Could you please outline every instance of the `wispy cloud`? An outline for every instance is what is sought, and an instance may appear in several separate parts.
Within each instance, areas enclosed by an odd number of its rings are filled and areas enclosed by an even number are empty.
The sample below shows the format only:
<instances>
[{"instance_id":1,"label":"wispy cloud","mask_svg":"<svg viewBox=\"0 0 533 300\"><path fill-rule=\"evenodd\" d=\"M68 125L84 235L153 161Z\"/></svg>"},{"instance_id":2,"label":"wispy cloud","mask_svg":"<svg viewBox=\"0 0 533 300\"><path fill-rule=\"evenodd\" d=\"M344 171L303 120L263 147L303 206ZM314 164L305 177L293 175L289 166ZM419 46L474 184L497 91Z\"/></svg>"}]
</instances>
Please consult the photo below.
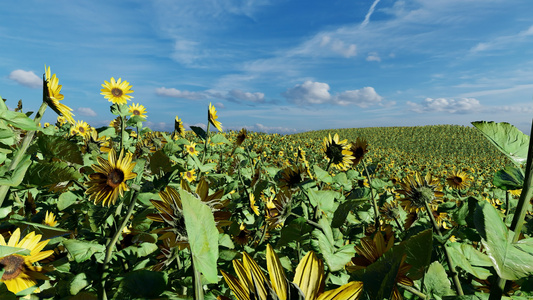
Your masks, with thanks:
<instances>
[{"instance_id":1,"label":"wispy cloud","mask_svg":"<svg viewBox=\"0 0 533 300\"><path fill-rule=\"evenodd\" d=\"M32 88L42 88L43 84L43 82L42 78L38 77L33 71L27 71L19 69L13 71L9 74L8 78L24 86Z\"/></svg>"},{"instance_id":2,"label":"wispy cloud","mask_svg":"<svg viewBox=\"0 0 533 300\"><path fill-rule=\"evenodd\" d=\"M361 24L360 26L363 28L367 26L369 24L371 15L372 15L374 11L376 6L380 1L381 0L374 0L374 1L371 6L366 15L364 20Z\"/></svg>"},{"instance_id":3,"label":"wispy cloud","mask_svg":"<svg viewBox=\"0 0 533 300\"><path fill-rule=\"evenodd\" d=\"M97 113L93 110L91 108L85 107L80 107L76 109L77 113L82 116L95 117L97 116Z\"/></svg>"},{"instance_id":4,"label":"wispy cloud","mask_svg":"<svg viewBox=\"0 0 533 300\"><path fill-rule=\"evenodd\" d=\"M193 100L216 99L222 99L235 102L256 103L261 103L265 102L265 97L264 93L256 92L246 92L239 89L233 89L229 91L225 92L221 92L212 90L196 91L184 91L173 88L160 87L155 89L156 95L163 97L167 97L185 99Z\"/></svg>"},{"instance_id":5,"label":"wispy cloud","mask_svg":"<svg viewBox=\"0 0 533 300\"><path fill-rule=\"evenodd\" d=\"M494 50L505 48L507 48L511 45L518 43L523 42L529 39L533 38L533 24L525 30L523 30L516 34L507 35L496 37L491 40L485 42L481 42L476 45L470 49L470 53L476 53Z\"/></svg>"},{"instance_id":6,"label":"wispy cloud","mask_svg":"<svg viewBox=\"0 0 533 300\"><path fill-rule=\"evenodd\" d=\"M407 104L410 108L410 110L418 113L431 112L444 112L454 114L465 114L472 113L480 111L482 107L478 99L472 98L451 99L443 98L427 98L418 104L407 100Z\"/></svg>"}]
</instances>

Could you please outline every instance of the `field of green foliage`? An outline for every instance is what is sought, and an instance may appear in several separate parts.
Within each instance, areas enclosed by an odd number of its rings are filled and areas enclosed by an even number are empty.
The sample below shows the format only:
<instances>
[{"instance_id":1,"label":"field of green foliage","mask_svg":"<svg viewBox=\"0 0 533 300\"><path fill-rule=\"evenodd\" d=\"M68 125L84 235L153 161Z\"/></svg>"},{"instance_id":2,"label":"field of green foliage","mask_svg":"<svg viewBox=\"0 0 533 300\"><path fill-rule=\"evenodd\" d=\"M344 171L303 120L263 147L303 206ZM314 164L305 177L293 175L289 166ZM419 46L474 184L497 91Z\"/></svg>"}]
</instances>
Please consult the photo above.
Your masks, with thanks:
<instances>
[{"instance_id":1,"label":"field of green foliage","mask_svg":"<svg viewBox=\"0 0 533 300\"><path fill-rule=\"evenodd\" d=\"M184 128L182 119L175 117L173 132L156 132L144 126L149 109L131 102L132 88L127 81L112 79L102 84L102 96L110 101L113 121L106 127L94 128L82 120L75 120L64 100L57 76L47 69L44 77L42 105L35 114L8 100L0 101L0 299L220 299L258 300L320 299L499 299L503 297L526 299L533 297L533 219L531 212L531 138L507 123L473 122L473 127L446 125L431 126L322 130L289 135L223 130L224 117L210 104L207 108L206 128ZM55 124L40 124L46 109L59 114Z\"/></svg>"}]
</instances>

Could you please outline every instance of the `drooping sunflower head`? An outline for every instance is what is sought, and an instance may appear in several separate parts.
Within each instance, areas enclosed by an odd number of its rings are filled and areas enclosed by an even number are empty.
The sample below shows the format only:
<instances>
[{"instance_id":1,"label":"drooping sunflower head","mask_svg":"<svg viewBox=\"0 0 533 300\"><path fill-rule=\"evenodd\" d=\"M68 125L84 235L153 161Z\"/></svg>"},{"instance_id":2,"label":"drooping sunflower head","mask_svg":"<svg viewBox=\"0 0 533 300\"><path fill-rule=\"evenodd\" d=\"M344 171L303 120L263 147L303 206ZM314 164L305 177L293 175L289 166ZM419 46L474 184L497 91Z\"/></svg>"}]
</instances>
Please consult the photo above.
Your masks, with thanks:
<instances>
[{"instance_id":1,"label":"drooping sunflower head","mask_svg":"<svg viewBox=\"0 0 533 300\"><path fill-rule=\"evenodd\" d=\"M401 189L395 191L405 196L401 201L401 204L406 212L417 212L425 210L427 202L430 208L438 206L437 202L441 200L444 194L442 191L442 187L439 182L438 178L434 178L429 172L422 179L420 173L416 172L415 174L407 177L400 183Z\"/></svg>"},{"instance_id":2,"label":"drooping sunflower head","mask_svg":"<svg viewBox=\"0 0 533 300\"><path fill-rule=\"evenodd\" d=\"M356 142L351 145L350 150L351 152L352 150L352 155L355 159L352 159L352 165L355 166L363 159L366 153L368 153L368 145L367 141L363 139L358 137L356 140Z\"/></svg>"},{"instance_id":3,"label":"drooping sunflower head","mask_svg":"<svg viewBox=\"0 0 533 300\"><path fill-rule=\"evenodd\" d=\"M174 127L175 133L175 137L180 136L184 137L185 135L185 131L184 126L182 120L177 117L179 116L176 116L175 119Z\"/></svg>"},{"instance_id":4,"label":"drooping sunflower head","mask_svg":"<svg viewBox=\"0 0 533 300\"><path fill-rule=\"evenodd\" d=\"M329 136L324 138L323 146L322 149L326 157L332 166L340 170L343 170L349 167L352 163L352 159L354 159L352 151L349 150L350 146L346 139L339 142L339 137L337 133L332 138L330 133Z\"/></svg>"},{"instance_id":5,"label":"drooping sunflower head","mask_svg":"<svg viewBox=\"0 0 533 300\"><path fill-rule=\"evenodd\" d=\"M248 134L247 130L244 128L242 128L238 134L235 141L235 145L239 146L242 145L242 144L246 138Z\"/></svg>"},{"instance_id":6,"label":"drooping sunflower head","mask_svg":"<svg viewBox=\"0 0 533 300\"><path fill-rule=\"evenodd\" d=\"M129 106L128 107L128 111L131 115L131 117L138 116L142 118L147 118L146 111L145 107L142 105L137 103L136 105L135 103Z\"/></svg>"},{"instance_id":7,"label":"drooping sunflower head","mask_svg":"<svg viewBox=\"0 0 533 300\"><path fill-rule=\"evenodd\" d=\"M181 199L177 190L169 186L167 186L164 191L158 192L161 200L149 200L157 210L157 214L151 214L146 217L157 222L164 222L168 227L156 230L157 233L162 233L159 239L163 240L171 238L171 244L176 245L181 245L182 248L188 245L188 240Z\"/></svg>"},{"instance_id":8,"label":"drooping sunflower head","mask_svg":"<svg viewBox=\"0 0 533 300\"><path fill-rule=\"evenodd\" d=\"M91 129L90 131L90 126L84 121L78 121L71 127L70 131L71 135L79 135L83 137L84 139L88 139L90 137Z\"/></svg>"},{"instance_id":9,"label":"drooping sunflower head","mask_svg":"<svg viewBox=\"0 0 533 300\"><path fill-rule=\"evenodd\" d=\"M471 181L471 177L466 174L468 173L461 171L455 171L455 170L447 177L446 181L452 188L457 189L465 189L470 186Z\"/></svg>"},{"instance_id":10,"label":"drooping sunflower head","mask_svg":"<svg viewBox=\"0 0 533 300\"><path fill-rule=\"evenodd\" d=\"M281 188L285 188L290 190L298 188L298 186L304 182L306 174L306 167L302 165L295 165L297 166L287 167L281 171L281 177L279 180L279 184Z\"/></svg>"},{"instance_id":11,"label":"drooping sunflower head","mask_svg":"<svg viewBox=\"0 0 533 300\"><path fill-rule=\"evenodd\" d=\"M99 204L101 201L103 206L108 205L115 204L119 194L122 198L124 196L124 192L129 190L129 188L125 181L136 178L137 174L132 171L136 164L135 162L132 162L132 154L128 152L124 157L123 149L117 159L115 150L112 148L108 154L108 160L98 157L98 165L93 164L91 167L95 173L89 175L90 180L85 184L89 186L85 193L89 195L89 200L94 201L95 204Z\"/></svg>"},{"instance_id":12,"label":"drooping sunflower head","mask_svg":"<svg viewBox=\"0 0 533 300\"><path fill-rule=\"evenodd\" d=\"M382 207L381 206L379 210L381 214L385 221L393 222L396 222L400 217L400 209L396 200L394 200L390 202L385 202Z\"/></svg>"},{"instance_id":13,"label":"drooping sunflower head","mask_svg":"<svg viewBox=\"0 0 533 300\"><path fill-rule=\"evenodd\" d=\"M105 81L105 84L102 84L103 89L101 89L101 94L110 102L114 104L126 104L129 99L134 97L127 95L135 91L131 90L131 86L128 81L122 81L120 77L116 82L113 76L110 81L111 82Z\"/></svg>"},{"instance_id":14,"label":"drooping sunflower head","mask_svg":"<svg viewBox=\"0 0 533 300\"><path fill-rule=\"evenodd\" d=\"M35 263L48 257L55 252L52 250L42 251L44 247L48 244L49 240L40 241L42 236L37 235L33 232L28 233L24 238L20 239L20 230L18 227L13 233L7 243L2 235L0 235L0 245L5 246L21 248L29 250L30 254L25 256L16 254L13 254L0 258L0 266L5 270L0 280L7 286L8 290L16 294L19 292L36 285L38 280L46 280L49 278L43 274L46 271L40 266L34 266Z\"/></svg>"},{"instance_id":15,"label":"drooping sunflower head","mask_svg":"<svg viewBox=\"0 0 533 300\"><path fill-rule=\"evenodd\" d=\"M290 191L286 190L281 190L276 194L274 198L269 199L266 203L266 221L268 225L269 229L278 229L282 228L286 220L289 216L291 212L292 208L292 196Z\"/></svg>"},{"instance_id":16,"label":"drooping sunflower head","mask_svg":"<svg viewBox=\"0 0 533 300\"><path fill-rule=\"evenodd\" d=\"M63 116L70 124L74 124L72 109L59 101L64 100L64 95L60 93L62 86L58 84L58 79L56 74L51 75L50 67L45 65L46 87L44 90L45 94L46 94L45 99L47 103L59 116Z\"/></svg>"},{"instance_id":17,"label":"drooping sunflower head","mask_svg":"<svg viewBox=\"0 0 533 300\"><path fill-rule=\"evenodd\" d=\"M217 121L216 119L218 118L216 110L214 106L210 103L209 105L208 114L208 121L214 126L221 132L222 132L222 129L221 122Z\"/></svg>"}]
</instances>

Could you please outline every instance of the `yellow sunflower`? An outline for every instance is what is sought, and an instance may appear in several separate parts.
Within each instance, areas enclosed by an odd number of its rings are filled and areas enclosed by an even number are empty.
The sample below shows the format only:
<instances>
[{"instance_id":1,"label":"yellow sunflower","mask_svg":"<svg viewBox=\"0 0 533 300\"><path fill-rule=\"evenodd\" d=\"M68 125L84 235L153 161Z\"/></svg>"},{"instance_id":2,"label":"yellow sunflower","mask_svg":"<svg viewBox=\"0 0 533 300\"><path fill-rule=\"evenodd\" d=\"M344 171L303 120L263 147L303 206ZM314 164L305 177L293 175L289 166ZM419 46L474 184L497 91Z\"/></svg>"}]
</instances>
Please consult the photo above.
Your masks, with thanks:
<instances>
[{"instance_id":1,"label":"yellow sunflower","mask_svg":"<svg viewBox=\"0 0 533 300\"><path fill-rule=\"evenodd\" d=\"M466 174L465 172L461 171L456 171L454 170L446 180L449 186L450 185L452 188L457 189L465 189L469 186L471 181L471 177Z\"/></svg>"},{"instance_id":2,"label":"yellow sunflower","mask_svg":"<svg viewBox=\"0 0 533 300\"><path fill-rule=\"evenodd\" d=\"M196 180L195 170L194 169L189 171L183 172L181 173L182 177L183 178L187 180L188 182L192 182Z\"/></svg>"},{"instance_id":3,"label":"yellow sunflower","mask_svg":"<svg viewBox=\"0 0 533 300\"><path fill-rule=\"evenodd\" d=\"M84 138L89 138L90 136L90 127L87 122L82 121L78 121L71 127L70 131L71 135L76 135L76 134L81 136Z\"/></svg>"},{"instance_id":4,"label":"yellow sunflower","mask_svg":"<svg viewBox=\"0 0 533 300\"><path fill-rule=\"evenodd\" d=\"M185 135L185 131L183 123L178 117L179 116L176 116L174 126L175 124L174 131L174 139L177 139L178 136L184 137Z\"/></svg>"},{"instance_id":5,"label":"yellow sunflower","mask_svg":"<svg viewBox=\"0 0 533 300\"><path fill-rule=\"evenodd\" d=\"M52 212L46 211L45 218L43 222L43 224L53 227L54 227L58 224L57 223L55 216Z\"/></svg>"},{"instance_id":6,"label":"yellow sunflower","mask_svg":"<svg viewBox=\"0 0 533 300\"><path fill-rule=\"evenodd\" d=\"M58 116L56 121L56 125L60 127L63 126L67 122L65 117L63 116Z\"/></svg>"},{"instance_id":7,"label":"yellow sunflower","mask_svg":"<svg viewBox=\"0 0 533 300\"><path fill-rule=\"evenodd\" d=\"M279 180L279 184L281 188L285 188L290 190L298 188L298 186L304 182L306 174L306 170L305 166L301 165L295 165L297 166L287 167L281 171L281 177Z\"/></svg>"},{"instance_id":8,"label":"yellow sunflower","mask_svg":"<svg viewBox=\"0 0 533 300\"><path fill-rule=\"evenodd\" d=\"M249 196L249 201L250 207L254 213L258 216L260 215L259 208L256 204L255 196L252 192Z\"/></svg>"},{"instance_id":9,"label":"yellow sunflower","mask_svg":"<svg viewBox=\"0 0 533 300\"><path fill-rule=\"evenodd\" d=\"M108 155L108 161L98 156L97 158L99 165L92 165L91 168L96 172L89 175L90 180L85 184L89 186L85 193L89 195L89 200L94 201L95 205L101 202L103 206L108 205L115 204L119 194L122 198L125 191L130 190L125 181L135 178L138 175L132 171L136 163L132 162L132 154L128 152L124 157L122 150L118 158L114 149L111 149Z\"/></svg>"},{"instance_id":10,"label":"yellow sunflower","mask_svg":"<svg viewBox=\"0 0 533 300\"><path fill-rule=\"evenodd\" d=\"M218 118L216 110L214 106L210 103L209 105L208 114L208 121L214 126L221 132L222 130L221 122L217 121L216 119Z\"/></svg>"},{"instance_id":11,"label":"yellow sunflower","mask_svg":"<svg viewBox=\"0 0 533 300\"><path fill-rule=\"evenodd\" d=\"M332 139L331 134L329 136L324 138L323 146L322 149L328 160L331 165L332 166L340 170L344 170L348 168L352 164L352 160L355 159L353 155L352 157L353 152L349 150L350 146L346 139L339 142L339 137L336 133Z\"/></svg>"},{"instance_id":12,"label":"yellow sunflower","mask_svg":"<svg viewBox=\"0 0 533 300\"><path fill-rule=\"evenodd\" d=\"M55 252L52 250L42 251L44 247L48 244L49 240L40 241L42 236L31 232L20 240L20 230L18 227L13 233L7 243L2 235L0 235L0 245L26 249L30 251L30 254L25 256L17 254L13 254L0 258L0 265L5 270L0 280L6 285L7 289L15 294L26 289L36 285L38 280L48 280L49 278L43 274L45 270L40 266L34 266L35 263L48 257Z\"/></svg>"},{"instance_id":13,"label":"yellow sunflower","mask_svg":"<svg viewBox=\"0 0 533 300\"><path fill-rule=\"evenodd\" d=\"M102 84L103 89L101 89L102 95L110 102L114 104L126 104L129 99L134 97L126 94L134 92L131 88L128 81L122 81L120 77L117 82L112 76L110 82L106 81L105 80L105 84Z\"/></svg>"},{"instance_id":14,"label":"yellow sunflower","mask_svg":"<svg viewBox=\"0 0 533 300\"><path fill-rule=\"evenodd\" d=\"M292 196L289 190L282 190L276 194L275 197L270 198L266 203L266 220L269 229L279 229L283 226L285 221L291 213L292 205Z\"/></svg>"},{"instance_id":15,"label":"yellow sunflower","mask_svg":"<svg viewBox=\"0 0 533 300\"><path fill-rule=\"evenodd\" d=\"M164 191L160 191L159 194L161 200L149 200L157 210L157 214L151 214L146 217L149 219L158 222L165 223L168 227L157 229L153 232L162 234L158 239L163 240L170 239L169 243L182 249L188 246L188 240L181 199L177 190L169 186L167 186Z\"/></svg>"},{"instance_id":16,"label":"yellow sunflower","mask_svg":"<svg viewBox=\"0 0 533 300\"><path fill-rule=\"evenodd\" d=\"M400 183L401 189L395 191L405 196L401 201L402 206L406 212L415 212L424 211L426 203L430 206L429 207L436 210L439 207L437 202L441 200L444 194L442 191L442 187L439 182L438 178L435 178L428 172L423 179L417 171L413 176L409 176Z\"/></svg>"},{"instance_id":17,"label":"yellow sunflower","mask_svg":"<svg viewBox=\"0 0 533 300\"><path fill-rule=\"evenodd\" d=\"M354 246L358 256L352 258L352 261L345 267L349 271L353 271L366 268L383 256L388 251L394 246L394 236L391 226L386 226L384 232L380 231L376 232L373 238L367 236L362 238L360 242L360 246ZM406 276L406 274L412 266L405 263L405 254L401 261L399 269L395 281L404 285L411 286L414 284L413 280ZM404 299L403 298L396 285L393 288L391 299L396 300Z\"/></svg>"},{"instance_id":18,"label":"yellow sunflower","mask_svg":"<svg viewBox=\"0 0 533 300\"><path fill-rule=\"evenodd\" d=\"M185 145L185 150L186 150L188 154L195 156L198 155L199 152L197 151L195 147L197 145L193 142L189 142L191 143L189 145Z\"/></svg>"},{"instance_id":19,"label":"yellow sunflower","mask_svg":"<svg viewBox=\"0 0 533 300\"><path fill-rule=\"evenodd\" d=\"M70 124L74 124L73 114L71 108L59 102L64 99L64 95L60 94L62 86L63 85L59 85L58 80L56 74L51 75L50 67L46 67L45 64L46 82L47 86L45 99L47 103L59 116L63 116Z\"/></svg>"},{"instance_id":20,"label":"yellow sunflower","mask_svg":"<svg viewBox=\"0 0 533 300\"><path fill-rule=\"evenodd\" d=\"M361 138L357 138L355 143L352 144L350 150L353 154L354 159L352 159L352 165L354 166L358 165L360 161L364 158L365 154L368 153L368 145L367 141Z\"/></svg>"},{"instance_id":21,"label":"yellow sunflower","mask_svg":"<svg viewBox=\"0 0 533 300\"><path fill-rule=\"evenodd\" d=\"M132 105L128 106L128 111L131 115L131 117L138 116L143 118L147 118L146 111L145 107L142 105L133 103Z\"/></svg>"},{"instance_id":22,"label":"yellow sunflower","mask_svg":"<svg viewBox=\"0 0 533 300\"><path fill-rule=\"evenodd\" d=\"M325 283L324 264L313 251L309 251L302 259L296 268L293 283L288 280L278 257L270 244L267 244L267 251L266 255L267 263L267 268L270 280L264 275L259 266L246 252L243 252L242 262L238 260L233 260L233 265L237 277L220 270L226 282L238 300L247 300L256 299L260 300L273 299L287 300L292 299L319 300L333 300L348 299L353 300L358 299L362 292L363 282L353 281L334 290L324 292Z\"/></svg>"},{"instance_id":23,"label":"yellow sunflower","mask_svg":"<svg viewBox=\"0 0 533 300\"><path fill-rule=\"evenodd\" d=\"M242 128L239 133L238 133L235 141L235 145L238 146L242 145L242 144L246 138L248 134L247 130L244 128Z\"/></svg>"}]
</instances>

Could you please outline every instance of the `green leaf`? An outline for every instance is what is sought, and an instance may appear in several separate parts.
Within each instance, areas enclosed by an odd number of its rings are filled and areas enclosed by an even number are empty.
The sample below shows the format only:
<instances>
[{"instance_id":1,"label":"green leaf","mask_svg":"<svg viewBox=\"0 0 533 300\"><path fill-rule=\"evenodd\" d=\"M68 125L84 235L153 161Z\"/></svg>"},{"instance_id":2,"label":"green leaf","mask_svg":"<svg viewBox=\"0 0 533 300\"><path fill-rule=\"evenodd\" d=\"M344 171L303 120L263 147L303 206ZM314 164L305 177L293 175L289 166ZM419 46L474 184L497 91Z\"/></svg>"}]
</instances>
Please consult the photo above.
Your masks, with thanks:
<instances>
[{"instance_id":1,"label":"green leaf","mask_svg":"<svg viewBox=\"0 0 533 300\"><path fill-rule=\"evenodd\" d=\"M447 243L446 246L452 260L454 264L469 273L482 280L486 279L493 274L487 269L479 266L488 266L493 266L491 261L485 254L485 256L488 261L488 265L486 265L487 261L483 261L483 259L479 256L483 254L475 249L470 245L459 243ZM479 254L472 252L476 250ZM473 250L467 249L469 248Z\"/></svg>"},{"instance_id":2,"label":"green leaf","mask_svg":"<svg viewBox=\"0 0 533 300\"><path fill-rule=\"evenodd\" d=\"M158 249L157 245L153 243L142 243L138 246L137 253L137 257L144 257L154 252Z\"/></svg>"},{"instance_id":3,"label":"green leaf","mask_svg":"<svg viewBox=\"0 0 533 300\"><path fill-rule=\"evenodd\" d=\"M90 284L85 273L80 273L75 276L74 276L70 282L70 294L73 295L77 295L79 292Z\"/></svg>"},{"instance_id":4,"label":"green leaf","mask_svg":"<svg viewBox=\"0 0 533 300\"><path fill-rule=\"evenodd\" d=\"M314 247L319 249L323 256L326 263L332 272L342 270L347 263L351 260L355 253L354 245L345 245L338 249L330 243L330 241L322 231L318 230L314 230L312 234L314 238L311 243L315 246Z\"/></svg>"},{"instance_id":5,"label":"green leaf","mask_svg":"<svg viewBox=\"0 0 533 300\"><path fill-rule=\"evenodd\" d=\"M179 191L182 203L185 223L194 265L205 277L208 282L213 283L218 282L217 270L218 248L218 230L216 227L213 214L210 208L199 199L195 197L186 191L181 190Z\"/></svg>"},{"instance_id":6,"label":"green leaf","mask_svg":"<svg viewBox=\"0 0 533 300\"><path fill-rule=\"evenodd\" d=\"M329 184L333 183L333 179L331 175L327 172L321 168L317 165L313 165L313 169L315 173L318 180L323 182Z\"/></svg>"},{"instance_id":7,"label":"green leaf","mask_svg":"<svg viewBox=\"0 0 533 300\"><path fill-rule=\"evenodd\" d=\"M8 207L4 207L0 208L0 219L3 219L7 217L13 210L12 206L6 206Z\"/></svg>"},{"instance_id":8,"label":"green leaf","mask_svg":"<svg viewBox=\"0 0 533 300\"><path fill-rule=\"evenodd\" d=\"M43 156L45 160L58 159L67 162L83 165L83 158L79 146L75 143L66 139L62 136L50 136L39 134L36 144Z\"/></svg>"},{"instance_id":9,"label":"green leaf","mask_svg":"<svg viewBox=\"0 0 533 300\"><path fill-rule=\"evenodd\" d=\"M16 112L8 110L0 111L0 119L9 124L15 127L28 131L40 131L42 130L39 126L35 124L34 120L33 120L26 116L26 114L20 112Z\"/></svg>"},{"instance_id":10,"label":"green leaf","mask_svg":"<svg viewBox=\"0 0 533 300\"><path fill-rule=\"evenodd\" d=\"M471 123L492 143L503 153L511 159L518 167L526 162L527 158L529 143L529 137L511 124L504 122L500 123L481 121Z\"/></svg>"},{"instance_id":11,"label":"green leaf","mask_svg":"<svg viewBox=\"0 0 533 300\"><path fill-rule=\"evenodd\" d=\"M211 137L211 142L215 144L231 144L231 142L223 135L219 133L218 133Z\"/></svg>"},{"instance_id":12,"label":"green leaf","mask_svg":"<svg viewBox=\"0 0 533 300\"><path fill-rule=\"evenodd\" d=\"M65 209L76 202L78 198L75 194L69 191L62 193L59 197L57 204L58 209L61 211Z\"/></svg>"},{"instance_id":13,"label":"green leaf","mask_svg":"<svg viewBox=\"0 0 533 300\"><path fill-rule=\"evenodd\" d=\"M476 226L482 238L482 243L498 274L501 278L509 280L515 280L529 276L533 274L533 238L524 239L512 244L514 232L508 230L497 210L489 202L483 201L479 203L475 213L475 218Z\"/></svg>"},{"instance_id":14,"label":"green leaf","mask_svg":"<svg viewBox=\"0 0 533 300\"><path fill-rule=\"evenodd\" d=\"M75 261L79 263L87 260L91 258L94 254L99 253L103 253L105 250L105 246L94 242L83 241L77 240L67 240L63 242L63 244L69 253L75 260Z\"/></svg>"},{"instance_id":15,"label":"green leaf","mask_svg":"<svg viewBox=\"0 0 533 300\"><path fill-rule=\"evenodd\" d=\"M172 167L170 159L162 150L158 150L150 156L149 161L150 167L152 174L157 174L158 176L161 172L166 173L171 171Z\"/></svg>"},{"instance_id":16,"label":"green leaf","mask_svg":"<svg viewBox=\"0 0 533 300\"><path fill-rule=\"evenodd\" d=\"M358 207L361 203L361 201L352 200L348 200L344 202L340 203L334 213L332 220L331 227L336 228L338 228L342 226L345 222L348 215L354 208Z\"/></svg>"},{"instance_id":17,"label":"green leaf","mask_svg":"<svg viewBox=\"0 0 533 300\"><path fill-rule=\"evenodd\" d=\"M39 162L32 165L29 169L23 181L27 184L43 187L51 187L59 184L60 183L66 182L74 180L75 181L81 178L82 176L76 168L63 161L55 161L51 162Z\"/></svg>"},{"instance_id":18,"label":"green leaf","mask_svg":"<svg viewBox=\"0 0 533 300\"><path fill-rule=\"evenodd\" d=\"M522 169L518 168L514 166L507 166L507 167L499 171L494 175L493 184L497 187L504 190L513 190L522 189L524 182L524 175Z\"/></svg>"},{"instance_id":19,"label":"green leaf","mask_svg":"<svg viewBox=\"0 0 533 300\"><path fill-rule=\"evenodd\" d=\"M293 242L301 242L304 240L308 240L309 234L314 230L311 226L307 224L305 217L301 217L291 221L290 223L286 225L282 228L280 233L281 235L276 248L282 246L287 245Z\"/></svg>"},{"instance_id":20,"label":"green leaf","mask_svg":"<svg viewBox=\"0 0 533 300\"><path fill-rule=\"evenodd\" d=\"M428 229L417 234L402 242L400 245L396 246L399 250L399 251L403 251L406 255L406 263L412 266L409 270L407 274L411 278L415 280L422 278L423 275L426 268L429 264L431 260L431 256L433 247L433 243L432 236L433 238L432 230Z\"/></svg>"},{"instance_id":21,"label":"green leaf","mask_svg":"<svg viewBox=\"0 0 533 300\"><path fill-rule=\"evenodd\" d=\"M24 177L27 171L27 170L31 164L30 156L26 154L27 155L24 155L20 162L15 168L12 172L5 174L2 179L2 177L0 177L0 186L4 185L7 186L17 186L21 184Z\"/></svg>"},{"instance_id":22,"label":"green leaf","mask_svg":"<svg viewBox=\"0 0 533 300\"><path fill-rule=\"evenodd\" d=\"M0 245L0 258L14 254L23 255L25 256L30 254L30 250L23 248L13 247Z\"/></svg>"},{"instance_id":23,"label":"green leaf","mask_svg":"<svg viewBox=\"0 0 533 300\"><path fill-rule=\"evenodd\" d=\"M203 140L207 140L207 134L203 128L195 126L190 126L191 130L193 130L194 133Z\"/></svg>"},{"instance_id":24,"label":"green leaf","mask_svg":"<svg viewBox=\"0 0 533 300\"><path fill-rule=\"evenodd\" d=\"M332 178L334 183L336 183L340 185L346 190L350 190L352 189L352 185L350 181L348 179L346 173L339 173Z\"/></svg>"},{"instance_id":25,"label":"green leaf","mask_svg":"<svg viewBox=\"0 0 533 300\"><path fill-rule=\"evenodd\" d=\"M317 204L319 209L327 213L331 217L334 213L336 209L337 204L335 203L335 199L341 197L339 193L335 191L327 190L326 191L320 190L315 190L307 189L307 193L311 202Z\"/></svg>"},{"instance_id":26,"label":"green leaf","mask_svg":"<svg viewBox=\"0 0 533 300\"><path fill-rule=\"evenodd\" d=\"M451 288L451 282L449 281L448 276L443 266L437 261L434 261L429 267L424 279L425 293L433 299L441 299L442 296L452 295L455 293Z\"/></svg>"},{"instance_id":27,"label":"green leaf","mask_svg":"<svg viewBox=\"0 0 533 300\"><path fill-rule=\"evenodd\" d=\"M126 274L120 284L117 293L113 299L146 299L155 298L165 291L167 287L168 277L167 273L145 270L136 270Z\"/></svg>"}]
</instances>

